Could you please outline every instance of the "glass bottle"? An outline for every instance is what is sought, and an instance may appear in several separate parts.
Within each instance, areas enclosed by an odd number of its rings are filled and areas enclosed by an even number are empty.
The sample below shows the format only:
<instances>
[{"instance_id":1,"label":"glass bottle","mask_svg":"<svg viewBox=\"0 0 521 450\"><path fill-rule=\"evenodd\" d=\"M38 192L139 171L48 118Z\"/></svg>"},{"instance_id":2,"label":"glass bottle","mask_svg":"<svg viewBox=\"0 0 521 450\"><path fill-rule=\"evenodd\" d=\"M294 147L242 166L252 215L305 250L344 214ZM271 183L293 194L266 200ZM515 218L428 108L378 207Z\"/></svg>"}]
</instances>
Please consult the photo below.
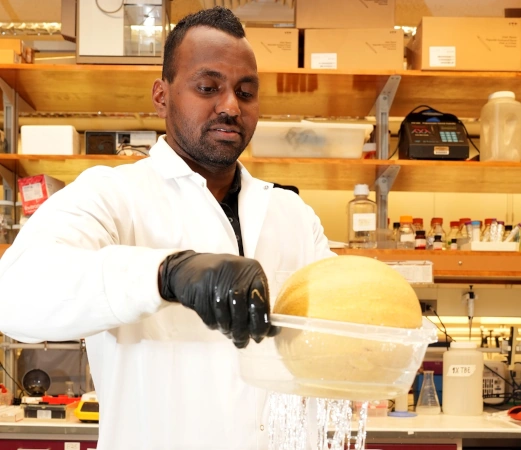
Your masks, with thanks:
<instances>
[{"instance_id":1,"label":"glass bottle","mask_svg":"<svg viewBox=\"0 0 521 450\"><path fill-rule=\"evenodd\" d=\"M399 239L399 234L400 222L393 222L392 240L396 243Z\"/></svg>"},{"instance_id":2,"label":"glass bottle","mask_svg":"<svg viewBox=\"0 0 521 450\"><path fill-rule=\"evenodd\" d=\"M438 234L437 233L434 237L434 239L432 249L435 250L443 250L445 242L442 240L442 236Z\"/></svg>"},{"instance_id":3,"label":"glass bottle","mask_svg":"<svg viewBox=\"0 0 521 450\"><path fill-rule=\"evenodd\" d=\"M450 221L450 230L447 237L447 247L450 247L451 244L453 239L457 239L458 237L459 225L459 221Z\"/></svg>"},{"instance_id":4,"label":"glass bottle","mask_svg":"<svg viewBox=\"0 0 521 450\"><path fill-rule=\"evenodd\" d=\"M505 229L504 233L503 238L502 240L504 241L512 231L513 227L512 225L505 225Z\"/></svg>"},{"instance_id":5,"label":"glass bottle","mask_svg":"<svg viewBox=\"0 0 521 450\"><path fill-rule=\"evenodd\" d=\"M355 198L348 203L348 243L350 248L376 248L376 217L377 207L376 203L368 198L369 194L369 186L366 184L355 184L354 194Z\"/></svg>"},{"instance_id":6,"label":"glass bottle","mask_svg":"<svg viewBox=\"0 0 521 450\"><path fill-rule=\"evenodd\" d=\"M397 243L397 249L414 249L415 245L415 233L413 229L412 222L412 216L400 216L400 220L399 237Z\"/></svg>"},{"instance_id":7,"label":"glass bottle","mask_svg":"<svg viewBox=\"0 0 521 450\"><path fill-rule=\"evenodd\" d=\"M418 250L426 249L426 240L425 231L423 230L416 230L415 235L415 249Z\"/></svg>"},{"instance_id":8,"label":"glass bottle","mask_svg":"<svg viewBox=\"0 0 521 450\"><path fill-rule=\"evenodd\" d=\"M434 371L427 370L423 372L423 381L416 407L416 413L419 415L433 415L438 414L442 411L440 405L434 382Z\"/></svg>"},{"instance_id":9,"label":"glass bottle","mask_svg":"<svg viewBox=\"0 0 521 450\"><path fill-rule=\"evenodd\" d=\"M443 218L439 217L435 217L431 219L431 228L427 236L427 248L432 250L433 246L434 238L437 234L441 236L442 244L442 248L445 249L446 247L447 238L445 230L443 228Z\"/></svg>"},{"instance_id":10,"label":"glass bottle","mask_svg":"<svg viewBox=\"0 0 521 450\"><path fill-rule=\"evenodd\" d=\"M485 242L489 242L490 240L491 228L491 224L497 220L494 218L485 218L484 223L484 228L481 237L481 241Z\"/></svg>"},{"instance_id":11,"label":"glass bottle","mask_svg":"<svg viewBox=\"0 0 521 450\"><path fill-rule=\"evenodd\" d=\"M65 393L67 396L72 398L75 397L73 386L73 381L66 381L65 383L66 387L66 391Z\"/></svg>"},{"instance_id":12,"label":"glass bottle","mask_svg":"<svg viewBox=\"0 0 521 450\"><path fill-rule=\"evenodd\" d=\"M413 228L415 232L420 230L424 230L423 219L421 218L413 218L412 221Z\"/></svg>"},{"instance_id":13,"label":"glass bottle","mask_svg":"<svg viewBox=\"0 0 521 450\"><path fill-rule=\"evenodd\" d=\"M459 221L459 227L458 238L467 238L468 236L466 226L466 222L470 222L472 220L469 218L460 218Z\"/></svg>"}]
</instances>

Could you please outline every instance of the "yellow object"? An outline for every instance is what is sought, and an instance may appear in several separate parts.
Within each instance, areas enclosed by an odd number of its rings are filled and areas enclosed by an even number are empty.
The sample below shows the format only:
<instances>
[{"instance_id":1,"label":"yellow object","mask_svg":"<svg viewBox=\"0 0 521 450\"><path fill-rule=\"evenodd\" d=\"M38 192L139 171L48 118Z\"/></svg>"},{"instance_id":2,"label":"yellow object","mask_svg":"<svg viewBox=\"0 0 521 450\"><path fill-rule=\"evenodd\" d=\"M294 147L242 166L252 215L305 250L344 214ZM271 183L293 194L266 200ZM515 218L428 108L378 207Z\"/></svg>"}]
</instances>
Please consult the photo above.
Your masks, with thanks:
<instances>
[{"instance_id":1,"label":"yellow object","mask_svg":"<svg viewBox=\"0 0 521 450\"><path fill-rule=\"evenodd\" d=\"M85 422L99 422L99 404L95 392L88 392L90 393L83 394L81 399L77 406L74 410L74 414L80 421Z\"/></svg>"},{"instance_id":2,"label":"yellow object","mask_svg":"<svg viewBox=\"0 0 521 450\"><path fill-rule=\"evenodd\" d=\"M386 264L371 258L351 255L345 255L317 261L294 273L284 284L274 306L274 313L346 322L381 327L383 332L386 328L414 329L422 327L422 314L417 296L405 278ZM342 391L349 388L349 382L355 390L357 383L392 384L405 371L418 366L422 361L416 361L415 347L406 341L392 341L384 337L361 333L356 336L339 336L334 334L318 333L311 330L289 329L275 338L277 347L287 369L307 387L316 387L319 396L321 384L337 384L337 391L331 390L331 397L343 397Z\"/></svg>"},{"instance_id":3,"label":"yellow object","mask_svg":"<svg viewBox=\"0 0 521 450\"><path fill-rule=\"evenodd\" d=\"M351 255L345 255L317 261L299 270L289 277L283 285L274 305L274 313L373 325L406 328L419 328L422 324L421 308L415 292L403 276L383 262L367 257Z\"/></svg>"}]
</instances>

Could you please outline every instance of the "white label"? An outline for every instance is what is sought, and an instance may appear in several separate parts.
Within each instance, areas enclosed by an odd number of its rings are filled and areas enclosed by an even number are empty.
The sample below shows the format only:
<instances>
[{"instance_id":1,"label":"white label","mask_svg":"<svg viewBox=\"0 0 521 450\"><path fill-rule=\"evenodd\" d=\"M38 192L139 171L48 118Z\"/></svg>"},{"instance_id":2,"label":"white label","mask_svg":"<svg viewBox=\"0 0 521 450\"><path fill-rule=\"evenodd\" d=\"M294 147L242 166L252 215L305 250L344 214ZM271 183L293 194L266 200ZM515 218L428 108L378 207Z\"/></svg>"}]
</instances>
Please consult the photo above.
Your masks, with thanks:
<instances>
[{"instance_id":1,"label":"white label","mask_svg":"<svg viewBox=\"0 0 521 450\"><path fill-rule=\"evenodd\" d=\"M469 377L473 375L476 369L476 365L450 365L447 372L447 376L452 377Z\"/></svg>"},{"instance_id":2,"label":"white label","mask_svg":"<svg viewBox=\"0 0 521 450\"><path fill-rule=\"evenodd\" d=\"M37 200L43 198L42 184L38 183L34 183L36 184L32 184L26 185L22 187L23 197L25 201L32 201Z\"/></svg>"},{"instance_id":3,"label":"white label","mask_svg":"<svg viewBox=\"0 0 521 450\"><path fill-rule=\"evenodd\" d=\"M52 419L52 411L50 410L37 410L37 419Z\"/></svg>"},{"instance_id":4,"label":"white label","mask_svg":"<svg viewBox=\"0 0 521 450\"><path fill-rule=\"evenodd\" d=\"M452 46L437 47L429 47L429 67L456 67L456 47Z\"/></svg>"},{"instance_id":5,"label":"white label","mask_svg":"<svg viewBox=\"0 0 521 450\"><path fill-rule=\"evenodd\" d=\"M76 442L66 442L65 445L64 450L80 450L80 443Z\"/></svg>"},{"instance_id":6,"label":"white label","mask_svg":"<svg viewBox=\"0 0 521 450\"><path fill-rule=\"evenodd\" d=\"M413 234L404 234L400 235L400 242L415 242L415 235Z\"/></svg>"},{"instance_id":7,"label":"white label","mask_svg":"<svg viewBox=\"0 0 521 450\"><path fill-rule=\"evenodd\" d=\"M311 69L337 69L337 53L311 53Z\"/></svg>"},{"instance_id":8,"label":"white label","mask_svg":"<svg viewBox=\"0 0 521 450\"><path fill-rule=\"evenodd\" d=\"M376 231L376 214L372 213L354 213L353 216L353 229L355 232L360 231Z\"/></svg>"}]
</instances>

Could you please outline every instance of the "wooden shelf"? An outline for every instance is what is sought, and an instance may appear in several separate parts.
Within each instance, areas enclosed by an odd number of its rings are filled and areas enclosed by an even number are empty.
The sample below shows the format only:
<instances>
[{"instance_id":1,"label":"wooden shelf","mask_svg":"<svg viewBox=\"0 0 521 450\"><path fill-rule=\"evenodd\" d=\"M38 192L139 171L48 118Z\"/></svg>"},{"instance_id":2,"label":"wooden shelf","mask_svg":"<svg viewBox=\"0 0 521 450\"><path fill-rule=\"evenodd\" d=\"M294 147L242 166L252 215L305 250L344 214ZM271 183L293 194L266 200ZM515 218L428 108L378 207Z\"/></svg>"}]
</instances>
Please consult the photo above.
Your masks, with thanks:
<instances>
[{"instance_id":1,"label":"wooden shelf","mask_svg":"<svg viewBox=\"0 0 521 450\"><path fill-rule=\"evenodd\" d=\"M401 75L401 81L390 112L392 116L404 116L414 108L422 104L427 104L442 111L450 112L460 117L477 118L490 93L507 89L513 91L521 98L521 72L464 72L432 71L349 71L296 69L282 73L264 72L259 73L261 84L261 114L292 114L314 116L367 116L390 75ZM151 99L151 90L154 79L161 77L161 67L156 65L26 64L0 65L0 78L17 91L26 102L38 112L135 112L150 113L154 111Z\"/></svg>"},{"instance_id":2,"label":"wooden shelf","mask_svg":"<svg viewBox=\"0 0 521 450\"><path fill-rule=\"evenodd\" d=\"M356 183L373 184L378 174L391 165L399 166L400 170L392 189L393 191L477 193L519 193L519 181L521 177L521 163L460 161L372 160L325 159L313 158L302 159L292 158L256 158L244 155L240 160L254 176L267 181L293 185L306 190L351 190ZM75 179L86 168L98 165L114 166L135 162L141 156L78 155L68 156L51 156L0 154L0 164L23 177L45 173L68 183Z\"/></svg>"},{"instance_id":3,"label":"wooden shelf","mask_svg":"<svg viewBox=\"0 0 521 450\"><path fill-rule=\"evenodd\" d=\"M9 246L8 244L0 244L0 259Z\"/></svg>"},{"instance_id":4,"label":"wooden shelf","mask_svg":"<svg viewBox=\"0 0 521 450\"><path fill-rule=\"evenodd\" d=\"M521 252L505 252L451 251L421 250L423 251L409 250L367 249L333 249L338 254L353 254L375 258L382 261L427 260L433 262L433 269L434 281L440 283L458 282L463 283L484 283L521 284Z\"/></svg>"}]
</instances>

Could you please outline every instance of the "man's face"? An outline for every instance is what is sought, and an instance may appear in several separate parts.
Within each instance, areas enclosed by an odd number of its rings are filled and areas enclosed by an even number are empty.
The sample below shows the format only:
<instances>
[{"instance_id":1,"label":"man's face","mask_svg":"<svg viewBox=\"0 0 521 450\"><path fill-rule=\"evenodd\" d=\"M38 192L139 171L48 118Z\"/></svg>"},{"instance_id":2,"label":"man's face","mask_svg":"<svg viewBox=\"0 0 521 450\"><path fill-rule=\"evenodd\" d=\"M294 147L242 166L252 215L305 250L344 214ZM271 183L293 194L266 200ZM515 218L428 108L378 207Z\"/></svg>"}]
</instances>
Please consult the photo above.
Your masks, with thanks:
<instances>
[{"instance_id":1,"label":"man's face","mask_svg":"<svg viewBox=\"0 0 521 450\"><path fill-rule=\"evenodd\" d=\"M223 32L205 27L196 27L189 30L175 54L175 77L171 85L165 84L165 114L168 144L182 155L208 169L216 169L228 167L234 164L249 142L255 130L259 115L258 98L258 79L255 58L250 46L245 39L238 39Z\"/></svg>"}]
</instances>

